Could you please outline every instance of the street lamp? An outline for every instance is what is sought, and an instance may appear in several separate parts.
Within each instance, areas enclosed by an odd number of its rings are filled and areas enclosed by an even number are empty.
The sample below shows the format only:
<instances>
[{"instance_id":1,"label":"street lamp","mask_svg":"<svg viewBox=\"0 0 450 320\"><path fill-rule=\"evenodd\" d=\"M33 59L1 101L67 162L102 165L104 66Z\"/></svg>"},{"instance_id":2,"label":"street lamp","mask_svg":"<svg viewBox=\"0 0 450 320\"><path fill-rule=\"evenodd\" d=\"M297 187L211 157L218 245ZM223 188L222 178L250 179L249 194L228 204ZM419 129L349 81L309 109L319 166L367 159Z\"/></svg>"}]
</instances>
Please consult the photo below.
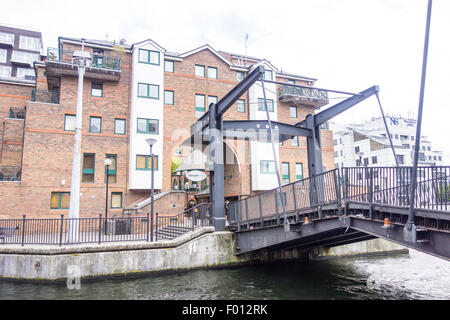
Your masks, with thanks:
<instances>
[{"instance_id":1,"label":"street lamp","mask_svg":"<svg viewBox=\"0 0 450 320\"><path fill-rule=\"evenodd\" d=\"M108 204L108 191L109 173L109 168L112 163L112 161L110 158L106 158L104 162L104 163L106 167L106 193L105 212L105 234L107 234L107 222Z\"/></svg>"},{"instance_id":2,"label":"street lamp","mask_svg":"<svg viewBox=\"0 0 450 320\"><path fill-rule=\"evenodd\" d=\"M152 149L153 145L158 141L156 139L150 138L151 139L146 139L146 141L149 145L150 146L151 164L151 215L153 218L154 206L154 162L154 155Z\"/></svg>"}]
</instances>

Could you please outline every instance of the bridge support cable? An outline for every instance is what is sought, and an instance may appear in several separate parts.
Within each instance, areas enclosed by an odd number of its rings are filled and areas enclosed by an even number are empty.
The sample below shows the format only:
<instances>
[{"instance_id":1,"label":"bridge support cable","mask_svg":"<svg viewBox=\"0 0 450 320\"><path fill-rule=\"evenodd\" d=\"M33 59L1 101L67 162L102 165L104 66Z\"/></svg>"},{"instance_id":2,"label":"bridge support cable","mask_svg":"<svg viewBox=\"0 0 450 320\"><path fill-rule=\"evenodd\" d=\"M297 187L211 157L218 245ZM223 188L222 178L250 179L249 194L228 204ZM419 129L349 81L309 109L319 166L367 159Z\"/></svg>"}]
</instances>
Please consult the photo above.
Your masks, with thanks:
<instances>
[{"instance_id":1,"label":"bridge support cable","mask_svg":"<svg viewBox=\"0 0 450 320\"><path fill-rule=\"evenodd\" d=\"M387 135L390 143L391 149L392 150L396 165L398 168L399 164L398 161L393 144L390 132L386 121L384 113L379 96L379 94L377 91L376 96L380 109L381 113L384 123Z\"/></svg>"},{"instance_id":2,"label":"bridge support cable","mask_svg":"<svg viewBox=\"0 0 450 320\"><path fill-rule=\"evenodd\" d=\"M408 220L404 229L404 237L405 241L413 242L417 242L417 229L414 223L415 213L415 199L417 179L417 172L420 144L421 133L422 117L426 75L428 52L429 39L432 5L432 0L428 0L428 6L424 47L422 69L421 84L419 102L417 123L416 130L414 160L410 186L410 202Z\"/></svg>"},{"instance_id":3,"label":"bridge support cable","mask_svg":"<svg viewBox=\"0 0 450 320\"><path fill-rule=\"evenodd\" d=\"M262 74L261 76L262 88L265 108L266 112L267 120L270 132L270 136L273 154L275 165L275 169L277 177L279 190L278 195L282 206L285 231L289 231L289 223L286 217L285 199L283 197L281 181L279 170L279 163L278 158L276 154L276 151L274 141L274 134L267 103L266 94L263 78Z\"/></svg>"}]
</instances>

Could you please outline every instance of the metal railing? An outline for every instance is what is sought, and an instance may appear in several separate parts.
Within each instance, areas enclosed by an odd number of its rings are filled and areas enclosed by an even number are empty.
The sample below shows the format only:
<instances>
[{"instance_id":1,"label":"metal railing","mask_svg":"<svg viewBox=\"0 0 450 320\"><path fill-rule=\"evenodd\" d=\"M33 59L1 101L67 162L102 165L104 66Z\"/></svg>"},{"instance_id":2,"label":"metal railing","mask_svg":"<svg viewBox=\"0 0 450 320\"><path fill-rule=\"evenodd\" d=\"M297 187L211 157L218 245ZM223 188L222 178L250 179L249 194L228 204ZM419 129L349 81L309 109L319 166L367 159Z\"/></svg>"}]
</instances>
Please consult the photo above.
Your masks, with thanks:
<instances>
[{"instance_id":1,"label":"metal railing","mask_svg":"<svg viewBox=\"0 0 450 320\"><path fill-rule=\"evenodd\" d=\"M143 241L156 241L164 239L174 239L199 227L210 225L210 204L204 203L178 214L171 216L158 214L154 217L148 213L144 216L125 216L104 218L100 213L98 217L84 218L65 218L63 214L58 218L41 219L33 218L28 218L24 215L21 219L0 219L0 242L4 244L57 245L61 246L66 245L80 244Z\"/></svg>"},{"instance_id":2,"label":"metal railing","mask_svg":"<svg viewBox=\"0 0 450 320\"><path fill-rule=\"evenodd\" d=\"M346 200L404 207L409 207L410 203L410 183L413 167L368 167L366 168L356 167L354 168L343 168L342 173L343 191ZM438 167L418 167L417 182L414 208L427 209L443 211L450 211L450 167L440 166Z\"/></svg>"},{"instance_id":3,"label":"metal railing","mask_svg":"<svg viewBox=\"0 0 450 320\"><path fill-rule=\"evenodd\" d=\"M410 201L410 182L413 167L356 167L336 169L282 186L281 196L278 188L250 197L230 203L227 207L227 217L229 224L236 225L239 231L244 224L248 228L251 222L263 227L266 220L275 219L279 222L283 214L281 198L284 202L285 209L288 214L296 213L296 219L298 219L298 212L316 207L322 207L328 204L336 204L339 211L347 201L386 205L408 208ZM446 212L450 211L450 167L439 166L441 167L419 167L416 193L415 208Z\"/></svg>"},{"instance_id":4,"label":"metal railing","mask_svg":"<svg viewBox=\"0 0 450 320\"><path fill-rule=\"evenodd\" d=\"M313 88L305 88L286 85L281 85L283 86L279 86L278 92L280 97L287 95L299 96L300 97L311 98L315 99L328 100L328 92L326 91Z\"/></svg>"},{"instance_id":5,"label":"metal railing","mask_svg":"<svg viewBox=\"0 0 450 320\"><path fill-rule=\"evenodd\" d=\"M91 53L91 61L88 67L100 68L104 69L120 71L121 69L121 62L120 58L95 53ZM47 48L47 61L53 61L72 64L74 50L62 50L54 48Z\"/></svg>"},{"instance_id":6,"label":"metal railing","mask_svg":"<svg viewBox=\"0 0 450 320\"><path fill-rule=\"evenodd\" d=\"M263 226L265 218L275 218L278 220L282 217L283 213L282 209L283 205L282 200L287 214L299 210L336 203L339 203L340 197L338 182L338 169L334 169L309 178L304 179L282 186L280 193L278 188L271 190L240 200L230 203L227 207L227 219L230 224L237 224L239 229L242 223L248 224L251 222L260 222ZM312 188L315 192L310 192Z\"/></svg>"},{"instance_id":7,"label":"metal railing","mask_svg":"<svg viewBox=\"0 0 450 320\"><path fill-rule=\"evenodd\" d=\"M21 167L19 166L8 166L0 165L0 181L21 181Z\"/></svg>"},{"instance_id":8,"label":"metal railing","mask_svg":"<svg viewBox=\"0 0 450 320\"><path fill-rule=\"evenodd\" d=\"M59 90L46 90L32 89L30 99L30 101L35 102L50 103L55 104L59 104L60 98L60 94Z\"/></svg>"}]
</instances>

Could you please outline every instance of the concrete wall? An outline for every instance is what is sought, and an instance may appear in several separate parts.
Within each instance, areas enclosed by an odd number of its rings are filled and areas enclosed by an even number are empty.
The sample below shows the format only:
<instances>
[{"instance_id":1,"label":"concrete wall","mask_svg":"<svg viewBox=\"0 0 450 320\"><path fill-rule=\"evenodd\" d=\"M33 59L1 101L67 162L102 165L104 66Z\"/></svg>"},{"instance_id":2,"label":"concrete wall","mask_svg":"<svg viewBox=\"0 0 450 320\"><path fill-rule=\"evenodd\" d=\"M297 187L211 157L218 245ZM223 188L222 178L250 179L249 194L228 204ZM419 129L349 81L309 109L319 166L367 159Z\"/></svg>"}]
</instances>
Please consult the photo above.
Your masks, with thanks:
<instances>
[{"instance_id":1,"label":"concrete wall","mask_svg":"<svg viewBox=\"0 0 450 320\"><path fill-rule=\"evenodd\" d=\"M233 232L212 232L214 227L205 227L172 241L163 241L155 243L137 243L94 245L38 248L34 247L0 247L0 277L18 280L66 280L69 275L79 274L82 278L95 278L116 275L128 276L158 272L167 272L203 268L233 266L249 263L299 259L307 259L306 251L294 249L286 251L270 252L265 251L238 257L234 255L234 249Z\"/></svg>"},{"instance_id":2,"label":"concrete wall","mask_svg":"<svg viewBox=\"0 0 450 320\"><path fill-rule=\"evenodd\" d=\"M233 232L214 232L214 227L204 227L171 241L162 241L151 243L135 243L91 244L59 247L17 246L0 246L0 278L19 280L64 281L69 277L79 275L82 280L88 278L101 278L111 276L142 276L150 273L173 272L203 268L229 267L259 263L274 263L327 258L391 252L405 253L409 250L398 245L379 239L331 248L318 248L311 251L295 249L271 251L267 250L236 256Z\"/></svg>"},{"instance_id":3,"label":"concrete wall","mask_svg":"<svg viewBox=\"0 0 450 320\"><path fill-rule=\"evenodd\" d=\"M314 259L333 258L349 256L361 255L395 253L408 253L408 248L402 246L386 240L380 239L374 239L372 240L364 241L341 246L333 247L329 248L321 247L323 248L318 248L312 251L312 258Z\"/></svg>"}]
</instances>

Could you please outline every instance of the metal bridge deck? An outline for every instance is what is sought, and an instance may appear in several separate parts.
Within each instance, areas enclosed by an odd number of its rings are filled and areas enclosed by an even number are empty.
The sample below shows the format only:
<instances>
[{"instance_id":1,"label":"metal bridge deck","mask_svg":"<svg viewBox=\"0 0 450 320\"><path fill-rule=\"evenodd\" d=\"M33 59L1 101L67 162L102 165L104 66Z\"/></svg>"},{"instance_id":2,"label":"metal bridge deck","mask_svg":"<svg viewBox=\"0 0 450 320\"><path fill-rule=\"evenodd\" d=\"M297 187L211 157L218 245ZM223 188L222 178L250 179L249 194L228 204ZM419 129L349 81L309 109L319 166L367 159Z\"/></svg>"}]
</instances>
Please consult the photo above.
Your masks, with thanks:
<instances>
[{"instance_id":1,"label":"metal bridge deck","mask_svg":"<svg viewBox=\"0 0 450 320\"><path fill-rule=\"evenodd\" d=\"M278 188L255 196L230 203L227 210L230 229L236 230L237 248L236 255L263 249L312 248L320 246L337 246L377 238L382 238L450 261L450 167L419 167L421 178L418 182L415 209L415 225L417 229L417 240L413 242L404 240L404 228L408 218L409 196L409 181L412 167L374 168L347 168L331 170L315 177L302 180L283 186L281 196ZM282 200L286 209L286 214L282 213ZM308 185L314 185L316 190L310 190ZM389 219L389 224L385 226L385 218ZM311 183L310 179L316 179L315 183ZM289 226L285 225L285 220L289 221Z\"/></svg>"}]
</instances>

